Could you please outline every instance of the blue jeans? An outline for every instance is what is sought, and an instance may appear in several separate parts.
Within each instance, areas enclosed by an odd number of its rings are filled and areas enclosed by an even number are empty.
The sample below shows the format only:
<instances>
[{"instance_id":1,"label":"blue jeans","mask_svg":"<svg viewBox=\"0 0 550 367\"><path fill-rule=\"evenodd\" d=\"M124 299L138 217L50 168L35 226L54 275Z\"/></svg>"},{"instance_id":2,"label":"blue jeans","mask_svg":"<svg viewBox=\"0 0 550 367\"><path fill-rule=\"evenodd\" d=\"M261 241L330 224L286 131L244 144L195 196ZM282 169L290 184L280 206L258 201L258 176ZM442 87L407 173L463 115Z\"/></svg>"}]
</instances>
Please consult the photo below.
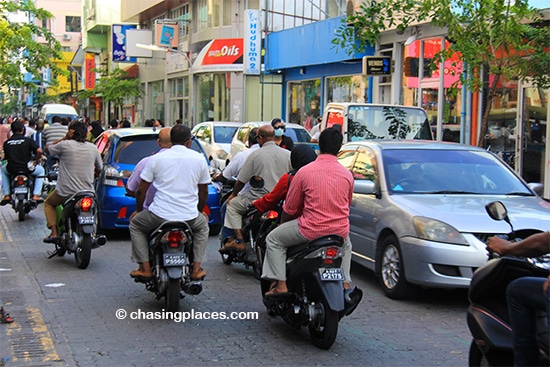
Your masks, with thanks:
<instances>
[{"instance_id":1,"label":"blue jeans","mask_svg":"<svg viewBox=\"0 0 550 367\"><path fill-rule=\"evenodd\" d=\"M226 226L222 226L221 236L222 244L226 239L230 238L234 238L235 234L234 230L227 227ZM220 211L221 223L224 223L226 210L226 202L224 202L220 208Z\"/></svg>"},{"instance_id":2,"label":"blue jeans","mask_svg":"<svg viewBox=\"0 0 550 367\"><path fill-rule=\"evenodd\" d=\"M514 364L516 367L525 366L540 366L539 353L539 349L537 341L536 322L536 311L544 311L548 312L549 304L549 300L548 296L543 294L543 285L547 278L540 277L523 277L515 280L510 283L507 288L507 299L508 307L513 334Z\"/></svg>"},{"instance_id":3,"label":"blue jeans","mask_svg":"<svg viewBox=\"0 0 550 367\"><path fill-rule=\"evenodd\" d=\"M36 165L35 170L31 174L34 178L34 184L33 195L40 196L42 192L43 178L38 178L35 176L44 176L45 172L43 167L40 165ZM11 194L11 190L10 183L11 174L7 170L7 165L3 165L1 170L2 172L2 187L3 195L6 196Z\"/></svg>"}]
</instances>

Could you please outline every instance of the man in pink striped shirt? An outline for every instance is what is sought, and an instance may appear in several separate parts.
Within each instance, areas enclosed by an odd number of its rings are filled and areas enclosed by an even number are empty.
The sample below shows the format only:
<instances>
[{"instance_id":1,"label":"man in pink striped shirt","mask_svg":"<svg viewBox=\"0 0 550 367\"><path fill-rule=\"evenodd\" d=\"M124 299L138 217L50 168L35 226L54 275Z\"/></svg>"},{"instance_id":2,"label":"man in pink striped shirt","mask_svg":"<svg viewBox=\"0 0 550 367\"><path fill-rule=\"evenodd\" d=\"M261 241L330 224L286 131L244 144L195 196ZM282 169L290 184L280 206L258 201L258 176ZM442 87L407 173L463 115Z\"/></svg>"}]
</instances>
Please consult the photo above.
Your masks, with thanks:
<instances>
[{"instance_id":1,"label":"man in pink striped shirt","mask_svg":"<svg viewBox=\"0 0 550 367\"><path fill-rule=\"evenodd\" d=\"M324 129L319 138L320 154L315 161L303 167L298 171L289 188L283 208L282 224L271 232L266 239L266 252L262 277L277 281L275 286L265 296L288 292L286 281L286 252L288 248L326 235L335 234L345 238L344 249L344 256L342 264L345 275L344 289L350 288L350 280L351 244L349 240L349 210L352 199L354 181L351 173L338 162L336 156L341 146L343 138L341 133L336 128Z\"/></svg>"}]
</instances>

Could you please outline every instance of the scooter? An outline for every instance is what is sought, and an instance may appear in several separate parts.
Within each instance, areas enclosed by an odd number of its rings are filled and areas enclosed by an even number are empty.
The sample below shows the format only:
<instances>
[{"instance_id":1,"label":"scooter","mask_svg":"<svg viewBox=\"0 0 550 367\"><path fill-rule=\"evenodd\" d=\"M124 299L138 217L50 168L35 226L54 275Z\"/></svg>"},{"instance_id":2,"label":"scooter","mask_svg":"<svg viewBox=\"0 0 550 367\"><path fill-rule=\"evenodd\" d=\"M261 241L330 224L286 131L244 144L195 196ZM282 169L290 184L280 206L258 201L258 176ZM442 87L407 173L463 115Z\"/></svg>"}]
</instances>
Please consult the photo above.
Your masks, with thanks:
<instances>
[{"instance_id":1,"label":"scooter","mask_svg":"<svg viewBox=\"0 0 550 367\"><path fill-rule=\"evenodd\" d=\"M362 291L356 287L345 291L343 287L344 273L340 266L342 261L343 251L342 247L344 239L336 235L328 235L297 246L290 247L287 251L286 269L288 293L264 296L271 286L271 282L266 279L261 279L261 290L263 297L263 302L270 316L280 316L287 324L296 329L307 326L313 344L318 348L327 349L332 346L336 338L340 319L352 313L362 299Z\"/></svg>"},{"instance_id":2,"label":"scooter","mask_svg":"<svg viewBox=\"0 0 550 367\"><path fill-rule=\"evenodd\" d=\"M496 254L489 254L490 259L488 263L476 270L472 278L468 294L470 305L467 312L467 323L473 338L469 352L469 366L510 366L514 365L512 330L509 319L506 297L506 289L510 282L520 277L531 276L546 278L549 273L550 258L546 256L535 258L500 257ZM504 220L511 226L511 232L506 239L516 241L522 238L515 232L508 217L506 208L500 201L487 204L486 209L490 217L495 220ZM546 313L541 313L537 321L541 359L548 367L548 326ZM522 236L527 238L527 233Z\"/></svg>"},{"instance_id":3,"label":"scooter","mask_svg":"<svg viewBox=\"0 0 550 367\"><path fill-rule=\"evenodd\" d=\"M49 253L48 259L57 256L63 256L67 253L74 253L75 261L78 268L82 269L86 269L91 261L91 250L106 244L106 236L96 234L97 222L97 202L94 191L82 191L72 195L65 200L58 211L57 229L58 237L51 241L55 246L55 250Z\"/></svg>"},{"instance_id":4,"label":"scooter","mask_svg":"<svg viewBox=\"0 0 550 367\"><path fill-rule=\"evenodd\" d=\"M149 239L149 259L153 275L151 278L146 278L138 277L134 278L135 282L145 283L146 290L156 293L157 301L164 297L166 307L169 312L173 312L179 310L180 299L184 297L181 293L182 289L186 294L197 295L202 292L202 281L191 279L191 268L193 261L193 234L191 229L186 222L173 221L167 221L151 232Z\"/></svg>"},{"instance_id":5,"label":"scooter","mask_svg":"<svg viewBox=\"0 0 550 367\"><path fill-rule=\"evenodd\" d=\"M24 221L26 214L37 207L38 203L34 199L32 201L34 185L34 177L23 172L19 172L11 176L11 184L12 206L15 211L18 215L18 221Z\"/></svg>"}]
</instances>

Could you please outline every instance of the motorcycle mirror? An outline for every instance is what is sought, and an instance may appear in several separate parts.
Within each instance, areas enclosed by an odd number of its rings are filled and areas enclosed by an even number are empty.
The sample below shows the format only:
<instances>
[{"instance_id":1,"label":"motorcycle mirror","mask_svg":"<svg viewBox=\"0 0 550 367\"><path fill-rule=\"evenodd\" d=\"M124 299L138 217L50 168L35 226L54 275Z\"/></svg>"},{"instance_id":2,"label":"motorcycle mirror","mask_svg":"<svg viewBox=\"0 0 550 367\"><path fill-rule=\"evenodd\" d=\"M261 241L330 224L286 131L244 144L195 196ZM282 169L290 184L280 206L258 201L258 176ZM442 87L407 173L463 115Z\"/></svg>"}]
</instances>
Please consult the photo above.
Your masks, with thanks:
<instances>
[{"instance_id":1,"label":"motorcycle mirror","mask_svg":"<svg viewBox=\"0 0 550 367\"><path fill-rule=\"evenodd\" d=\"M489 216L494 220L499 220L497 221L503 220L509 224L511 228L512 233L513 231L513 227L509 218L507 214L507 210L505 206L502 202L498 201L497 201L486 204L485 208Z\"/></svg>"}]
</instances>

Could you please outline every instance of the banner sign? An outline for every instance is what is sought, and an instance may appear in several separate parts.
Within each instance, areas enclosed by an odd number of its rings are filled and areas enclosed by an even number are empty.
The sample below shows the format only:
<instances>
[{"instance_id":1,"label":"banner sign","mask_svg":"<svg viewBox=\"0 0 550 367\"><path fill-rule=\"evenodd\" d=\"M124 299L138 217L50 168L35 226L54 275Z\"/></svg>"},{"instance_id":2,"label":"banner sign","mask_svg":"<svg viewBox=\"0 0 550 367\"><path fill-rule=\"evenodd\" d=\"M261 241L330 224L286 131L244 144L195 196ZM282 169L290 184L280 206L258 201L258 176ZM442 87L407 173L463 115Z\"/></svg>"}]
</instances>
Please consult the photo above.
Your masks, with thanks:
<instances>
[{"instance_id":1,"label":"banner sign","mask_svg":"<svg viewBox=\"0 0 550 367\"><path fill-rule=\"evenodd\" d=\"M246 9L246 16L244 46L245 47L244 54L244 73L247 74L259 75L261 67L261 37L260 14L259 10Z\"/></svg>"},{"instance_id":2,"label":"banner sign","mask_svg":"<svg viewBox=\"0 0 550 367\"><path fill-rule=\"evenodd\" d=\"M126 34L127 30L137 29L137 25L119 24L112 24L112 61L117 62L126 62L133 63L137 62L136 58L134 57L127 56L127 39Z\"/></svg>"},{"instance_id":3,"label":"banner sign","mask_svg":"<svg viewBox=\"0 0 550 367\"><path fill-rule=\"evenodd\" d=\"M92 53L86 53L85 62L85 88L86 90L90 90L95 88L95 76L96 74L94 68L95 70L95 55Z\"/></svg>"},{"instance_id":4,"label":"banner sign","mask_svg":"<svg viewBox=\"0 0 550 367\"><path fill-rule=\"evenodd\" d=\"M178 22L165 22L159 23L161 22L155 24L155 35L156 45L163 47L172 48L178 48Z\"/></svg>"}]
</instances>

